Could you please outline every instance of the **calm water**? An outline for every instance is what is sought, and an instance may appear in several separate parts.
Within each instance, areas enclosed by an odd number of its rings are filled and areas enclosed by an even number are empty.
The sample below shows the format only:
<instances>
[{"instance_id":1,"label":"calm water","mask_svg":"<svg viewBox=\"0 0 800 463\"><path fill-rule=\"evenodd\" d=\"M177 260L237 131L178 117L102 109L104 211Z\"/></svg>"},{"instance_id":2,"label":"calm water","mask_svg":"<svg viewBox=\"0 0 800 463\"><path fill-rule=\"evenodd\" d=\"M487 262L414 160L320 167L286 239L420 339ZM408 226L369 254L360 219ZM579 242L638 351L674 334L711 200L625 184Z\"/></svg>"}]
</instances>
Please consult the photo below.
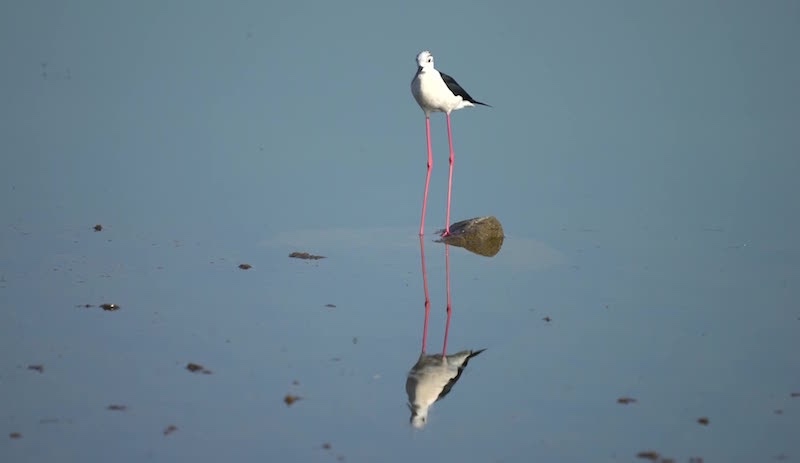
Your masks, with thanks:
<instances>
[{"instance_id":1,"label":"calm water","mask_svg":"<svg viewBox=\"0 0 800 463\"><path fill-rule=\"evenodd\" d=\"M800 458L800 361L800 258L797 177L800 173L799 8L794 2L548 3L510 8L464 4L452 23L483 19L482 28L431 32L419 12L443 18L449 5L301 5L276 8L254 3L223 7L215 3L118 5L30 2L0 5L0 52L7 57L0 80L0 186L0 460L4 462L81 461L637 461L636 453L651 450L676 461L767 461ZM453 115L456 156L453 220L494 214L505 227L506 241L492 259L452 246L447 254L433 232L444 225L447 145L443 117L434 117L434 166L425 240L416 237L425 170L423 118L408 89L417 51L430 47L439 67L492 107L459 111ZM430 299L426 352L440 353L444 343L448 281L452 307L446 352L481 348L446 398L434 404L423 431L410 427L405 382L423 347L426 276ZM294 251L323 255L319 260L290 259ZM188 372L187 363L200 364L212 374Z\"/></svg>"}]
</instances>

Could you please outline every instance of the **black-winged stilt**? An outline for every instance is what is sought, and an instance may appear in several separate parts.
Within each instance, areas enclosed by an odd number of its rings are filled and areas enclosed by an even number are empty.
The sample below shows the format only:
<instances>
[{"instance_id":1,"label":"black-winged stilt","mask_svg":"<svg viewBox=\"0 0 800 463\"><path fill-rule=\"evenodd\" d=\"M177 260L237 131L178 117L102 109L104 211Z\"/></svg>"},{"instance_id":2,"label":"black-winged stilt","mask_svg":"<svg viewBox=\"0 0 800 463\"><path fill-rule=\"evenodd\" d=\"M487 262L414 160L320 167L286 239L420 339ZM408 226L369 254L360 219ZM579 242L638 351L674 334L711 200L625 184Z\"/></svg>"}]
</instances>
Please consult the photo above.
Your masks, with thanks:
<instances>
[{"instance_id":1,"label":"black-winged stilt","mask_svg":"<svg viewBox=\"0 0 800 463\"><path fill-rule=\"evenodd\" d=\"M430 178L433 163L430 128L430 113L435 112L444 112L446 116L449 146L449 175L446 220L445 230L442 236L449 236L451 194L453 173L454 155L450 115L452 111L476 105L491 106L474 99L450 76L435 69L433 55L428 51L421 51L416 58L418 66L417 72L411 84L411 90L415 99L425 114L426 124L427 151L428 155L426 180L420 229L420 235L423 235Z\"/></svg>"},{"instance_id":2,"label":"black-winged stilt","mask_svg":"<svg viewBox=\"0 0 800 463\"><path fill-rule=\"evenodd\" d=\"M406 391L409 399L408 406L411 412L411 424L416 428L421 428L425 426L429 410L432 405L445 397L460 378L470 359L478 355L486 349L476 350L466 350L450 355L444 356L440 354L427 355L423 352L408 374L406 385Z\"/></svg>"},{"instance_id":3,"label":"black-winged stilt","mask_svg":"<svg viewBox=\"0 0 800 463\"><path fill-rule=\"evenodd\" d=\"M417 429L425 427L429 410L432 405L446 396L460 378L470 359L478 355L486 349L464 350L451 355L446 355L447 349L448 335L450 326L452 301L450 287L450 275L449 252L446 252L447 317L442 352L431 355L426 354L426 349L430 311L430 301L424 247L424 239L420 235L420 246L425 303L425 307L421 353L417 361L407 375L406 388L408 399L408 406L411 413L410 423ZM445 242L445 248L450 248Z\"/></svg>"}]
</instances>

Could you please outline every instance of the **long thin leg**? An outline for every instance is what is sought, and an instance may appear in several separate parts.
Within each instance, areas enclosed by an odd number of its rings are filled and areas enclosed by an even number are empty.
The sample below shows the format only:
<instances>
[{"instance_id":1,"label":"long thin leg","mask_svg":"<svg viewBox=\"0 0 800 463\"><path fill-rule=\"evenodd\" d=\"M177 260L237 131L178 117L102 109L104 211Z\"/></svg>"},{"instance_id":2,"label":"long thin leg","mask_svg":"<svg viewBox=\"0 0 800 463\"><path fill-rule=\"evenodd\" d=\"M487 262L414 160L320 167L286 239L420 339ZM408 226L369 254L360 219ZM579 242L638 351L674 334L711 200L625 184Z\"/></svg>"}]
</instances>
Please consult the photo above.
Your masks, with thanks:
<instances>
[{"instance_id":1,"label":"long thin leg","mask_svg":"<svg viewBox=\"0 0 800 463\"><path fill-rule=\"evenodd\" d=\"M442 354L444 358L446 356L448 339L451 318L452 306L452 302L450 282L450 264L449 245L445 244L446 268L446 296L447 304L446 308L447 314L445 330Z\"/></svg>"},{"instance_id":2,"label":"long thin leg","mask_svg":"<svg viewBox=\"0 0 800 463\"><path fill-rule=\"evenodd\" d=\"M424 194L420 228L419 235L424 236L424 226L425 222L427 201L428 199L429 186L433 164L433 159L431 141L430 119L428 115L426 115L426 129L427 151L428 158L427 163L427 170Z\"/></svg>"},{"instance_id":3,"label":"long thin leg","mask_svg":"<svg viewBox=\"0 0 800 463\"><path fill-rule=\"evenodd\" d=\"M450 113L446 113L449 147L450 152L449 155L449 173L448 192L447 201L446 222L445 231L442 236L449 236L450 234L449 228L450 222L451 197L453 177L454 159L454 151L452 135Z\"/></svg>"},{"instance_id":4,"label":"long thin leg","mask_svg":"<svg viewBox=\"0 0 800 463\"><path fill-rule=\"evenodd\" d=\"M425 305L424 320L422 340L422 353L426 353L426 347L428 332L428 324L430 312L430 301L428 281L426 268L426 264L424 248L424 238L420 235L420 243L422 267L423 285L424 289Z\"/></svg>"}]
</instances>

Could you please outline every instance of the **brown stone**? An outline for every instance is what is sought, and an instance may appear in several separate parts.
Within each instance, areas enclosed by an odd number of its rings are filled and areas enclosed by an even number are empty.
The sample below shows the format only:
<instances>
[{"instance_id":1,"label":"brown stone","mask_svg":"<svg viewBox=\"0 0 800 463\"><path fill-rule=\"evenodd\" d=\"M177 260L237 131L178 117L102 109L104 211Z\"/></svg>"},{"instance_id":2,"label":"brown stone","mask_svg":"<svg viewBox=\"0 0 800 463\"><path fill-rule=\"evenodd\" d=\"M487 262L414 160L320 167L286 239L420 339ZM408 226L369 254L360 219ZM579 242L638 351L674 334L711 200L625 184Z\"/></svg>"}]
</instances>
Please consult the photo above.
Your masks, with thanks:
<instances>
[{"instance_id":1,"label":"brown stone","mask_svg":"<svg viewBox=\"0 0 800 463\"><path fill-rule=\"evenodd\" d=\"M494 257L500 250L504 240L504 234L502 226L498 219L493 216L478 217L462 221L455 223L450 226L450 235L442 238L441 241L447 244L464 248L476 254L488 257Z\"/></svg>"}]
</instances>

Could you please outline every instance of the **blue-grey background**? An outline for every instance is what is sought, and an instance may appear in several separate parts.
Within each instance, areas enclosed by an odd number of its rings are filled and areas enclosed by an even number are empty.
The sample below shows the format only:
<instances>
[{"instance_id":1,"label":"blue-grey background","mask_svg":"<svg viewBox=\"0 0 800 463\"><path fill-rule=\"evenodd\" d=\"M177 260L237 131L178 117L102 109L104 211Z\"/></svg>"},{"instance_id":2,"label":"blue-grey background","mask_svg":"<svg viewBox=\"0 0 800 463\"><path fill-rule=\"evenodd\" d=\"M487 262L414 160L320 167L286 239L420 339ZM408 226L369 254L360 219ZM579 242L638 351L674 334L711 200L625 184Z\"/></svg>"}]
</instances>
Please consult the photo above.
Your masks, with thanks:
<instances>
[{"instance_id":1,"label":"blue-grey background","mask_svg":"<svg viewBox=\"0 0 800 463\"><path fill-rule=\"evenodd\" d=\"M760 461L800 457L800 374L800 260L797 177L800 172L800 2L789 1L356 2L87 1L0 2L0 449L3 462L76 461L634 461L637 452L652 449L680 461ZM418 225L425 166L424 117L409 93L417 51L431 49L438 68L454 76L474 97L495 107L460 110L453 115L456 154L453 219L495 214L502 221L508 239L492 260L451 248L453 311L449 350L485 347L447 398L435 405L424 432L409 429L404 380L419 353L423 308ZM447 147L444 119L432 119L435 159L425 244L432 302L430 352L440 348L444 316L444 247L432 240L444 221ZM293 250L325 255L319 262L288 259ZM117 313L75 306L105 302L122 305ZM193 375L183 369L188 361L205 365L213 375ZM287 392L304 397L289 408L282 401ZM619 406L620 396L633 396L639 403ZM165 438L161 431L172 423L179 429ZM125 412L108 411L108 404L125 404ZM29 364L44 364L43 374L26 369Z\"/></svg>"}]
</instances>

